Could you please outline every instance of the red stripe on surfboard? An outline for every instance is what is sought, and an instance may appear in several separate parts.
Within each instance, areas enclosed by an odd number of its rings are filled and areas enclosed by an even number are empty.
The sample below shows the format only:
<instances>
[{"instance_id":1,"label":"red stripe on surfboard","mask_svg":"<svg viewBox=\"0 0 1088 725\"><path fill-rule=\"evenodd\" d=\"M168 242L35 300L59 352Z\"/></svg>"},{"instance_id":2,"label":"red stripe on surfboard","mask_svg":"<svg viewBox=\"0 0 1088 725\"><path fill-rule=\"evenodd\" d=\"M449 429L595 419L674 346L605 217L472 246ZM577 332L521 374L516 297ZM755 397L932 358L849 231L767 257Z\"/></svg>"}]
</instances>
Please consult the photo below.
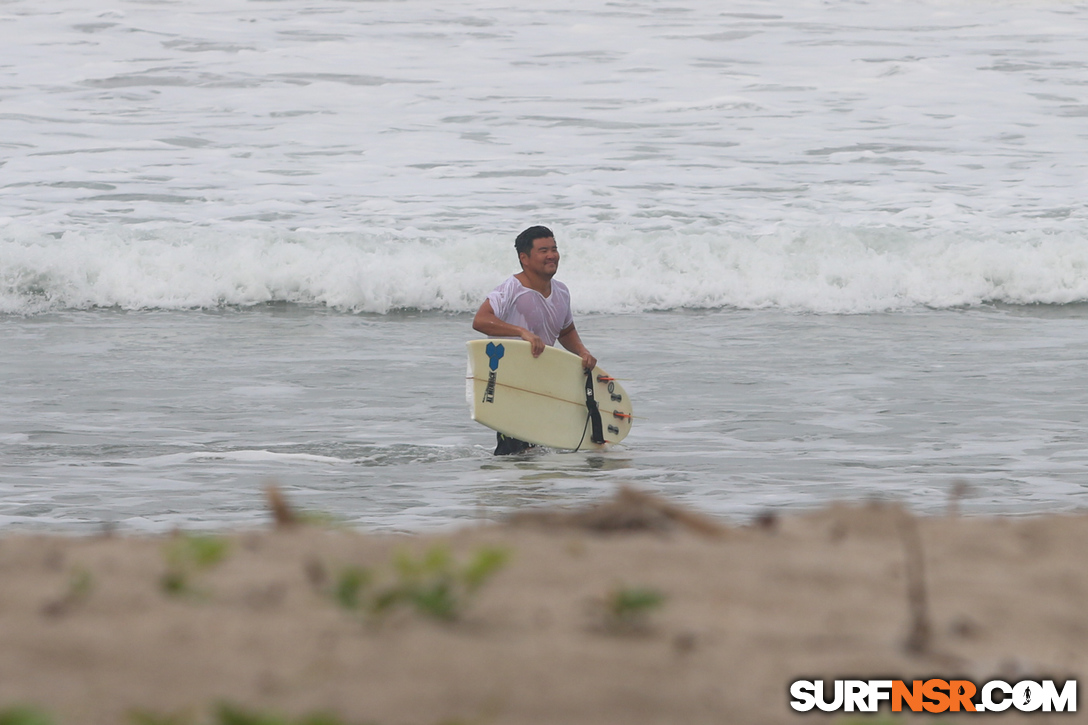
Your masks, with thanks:
<instances>
[{"instance_id":1,"label":"red stripe on surfboard","mask_svg":"<svg viewBox=\"0 0 1088 725\"><path fill-rule=\"evenodd\" d=\"M496 381L496 387L501 387L522 392L573 405L584 408L585 402L578 402L514 386ZM627 418L633 418L633 415L614 410L602 409L601 410L602 414L611 413L616 417ZM466 380L470 380L488 383L487 379L470 376L466 376Z\"/></svg>"}]
</instances>

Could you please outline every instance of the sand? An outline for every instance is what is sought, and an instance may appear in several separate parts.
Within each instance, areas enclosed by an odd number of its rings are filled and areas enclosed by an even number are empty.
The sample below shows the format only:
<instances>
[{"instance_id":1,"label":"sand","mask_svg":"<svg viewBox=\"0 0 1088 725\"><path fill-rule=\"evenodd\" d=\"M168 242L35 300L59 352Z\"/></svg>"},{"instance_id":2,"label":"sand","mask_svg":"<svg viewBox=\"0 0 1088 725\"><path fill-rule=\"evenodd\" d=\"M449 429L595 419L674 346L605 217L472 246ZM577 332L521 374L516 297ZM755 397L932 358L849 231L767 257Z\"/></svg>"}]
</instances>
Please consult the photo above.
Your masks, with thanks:
<instances>
[{"instance_id":1,"label":"sand","mask_svg":"<svg viewBox=\"0 0 1088 725\"><path fill-rule=\"evenodd\" d=\"M209 723L218 702L293 717L330 712L346 723L433 725L444 723L574 724L849 722L852 715L795 714L789 707L789 683L796 679L958 677L975 681L1081 677L1088 661L1088 515L1056 515L1016 518L911 517L895 505L844 505L730 527L633 492L604 509L526 516L506 523L473 525L443 535L381 536L317 525L284 525L226 535L224 549L192 537L9 535L0 538L0 708L29 703L48 712L59 725L121 725L140 711L178 718L174 722ZM398 556L422 558L429 551L449 552L452 572L482 551L504 551L508 561L442 620L404 602L375 614L373 598L402 586L393 563ZM1084 721L1082 714L962 714L920 718L930 722ZM615 597L641 593L664 597L659 606L615 610ZM350 594L344 572L367 569L373 580L349 608Z\"/></svg>"}]
</instances>

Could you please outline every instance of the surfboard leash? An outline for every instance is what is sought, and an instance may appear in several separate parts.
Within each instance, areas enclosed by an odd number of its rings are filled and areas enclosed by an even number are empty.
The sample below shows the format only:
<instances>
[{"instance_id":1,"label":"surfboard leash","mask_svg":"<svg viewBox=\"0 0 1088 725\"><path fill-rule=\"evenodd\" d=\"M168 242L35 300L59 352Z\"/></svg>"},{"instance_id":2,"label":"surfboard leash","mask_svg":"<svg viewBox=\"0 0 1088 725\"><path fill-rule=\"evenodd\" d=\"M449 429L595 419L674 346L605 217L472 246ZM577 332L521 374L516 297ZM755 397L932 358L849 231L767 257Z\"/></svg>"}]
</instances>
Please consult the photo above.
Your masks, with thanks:
<instances>
[{"instance_id":1,"label":"surfboard leash","mask_svg":"<svg viewBox=\"0 0 1088 725\"><path fill-rule=\"evenodd\" d=\"M591 416L587 415L586 422L584 426L583 433L580 440L578 446L574 450L574 452L578 452L581 448L582 443L584 442L586 434L589 428L590 421L590 417Z\"/></svg>"},{"instance_id":2,"label":"surfboard leash","mask_svg":"<svg viewBox=\"0 0 1088 725\"><path fill-rule=\"evenodd\" d=\"M589 421L592 425L591 441L598 444L606 443L603 433L603 425L598 404L594 395L592 370L586 370L586 404L589 414Z\"/></svg>"}]
</instances>

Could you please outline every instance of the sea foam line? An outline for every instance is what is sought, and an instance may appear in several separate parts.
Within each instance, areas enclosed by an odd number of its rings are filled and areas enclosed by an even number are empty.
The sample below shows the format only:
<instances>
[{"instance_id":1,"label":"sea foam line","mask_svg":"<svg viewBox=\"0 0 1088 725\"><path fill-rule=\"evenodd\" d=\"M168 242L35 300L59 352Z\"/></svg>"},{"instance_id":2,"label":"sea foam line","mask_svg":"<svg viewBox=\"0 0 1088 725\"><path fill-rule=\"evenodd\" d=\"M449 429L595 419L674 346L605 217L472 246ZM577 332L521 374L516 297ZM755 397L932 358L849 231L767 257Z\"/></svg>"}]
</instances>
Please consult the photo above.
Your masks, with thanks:
<instances>
[{"instance_id":1,"label":"sea foam line","mask_svg":"<svg viewBox=\"0 0 1088 725\"><path fill-rule=\"evenodd\" d=\"M560 277L571 287L577 312L621 313L688 308L776 308L827 313L860 313L925 307L944 308L998 302L1017 304L1066 304L1088 301L1088 248L1081 233L992 233L975 237L945 231L929 234L885 228L845 228L828 226L754 235L723 231L636 232L620 228L570 229L559 235L563 259ZM59 238L9 228L0 235L0 313L30 314L49 310L112 307L127 309L191 309L254 305L272 301L325 305L339 310L382 314L401 309L472 312L493 286L518 268L510 241L497 235L451 235L447 238L416 232L280 232L254 228L134 230L122 227L65 234Z\"/></svg>"}]
</instances>

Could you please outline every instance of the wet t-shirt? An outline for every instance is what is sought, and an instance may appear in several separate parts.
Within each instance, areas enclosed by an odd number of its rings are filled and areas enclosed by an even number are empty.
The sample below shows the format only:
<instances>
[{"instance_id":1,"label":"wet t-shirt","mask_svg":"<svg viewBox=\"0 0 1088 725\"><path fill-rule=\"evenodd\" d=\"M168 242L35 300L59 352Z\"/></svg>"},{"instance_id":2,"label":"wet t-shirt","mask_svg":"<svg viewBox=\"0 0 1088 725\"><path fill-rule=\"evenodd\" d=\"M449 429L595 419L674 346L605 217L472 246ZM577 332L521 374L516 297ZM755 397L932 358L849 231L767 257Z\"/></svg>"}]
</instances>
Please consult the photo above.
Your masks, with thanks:
<instances>
[{"instance_id":1,"label":"wet t-shirt","mask_svg":"<svg viewBox=\"0 0 1088 725\"><path fill-rule=\"evenodd\" d=\"M525 287L515 276L511 276L492 291L487 297L496 316L503 321L529 330L540 337L547 345L554 345L561 331L573 323L569 291L564 284L553 279L551 283L551 295L546 298L538 292Z\"/></svg>"}]
</instances>

